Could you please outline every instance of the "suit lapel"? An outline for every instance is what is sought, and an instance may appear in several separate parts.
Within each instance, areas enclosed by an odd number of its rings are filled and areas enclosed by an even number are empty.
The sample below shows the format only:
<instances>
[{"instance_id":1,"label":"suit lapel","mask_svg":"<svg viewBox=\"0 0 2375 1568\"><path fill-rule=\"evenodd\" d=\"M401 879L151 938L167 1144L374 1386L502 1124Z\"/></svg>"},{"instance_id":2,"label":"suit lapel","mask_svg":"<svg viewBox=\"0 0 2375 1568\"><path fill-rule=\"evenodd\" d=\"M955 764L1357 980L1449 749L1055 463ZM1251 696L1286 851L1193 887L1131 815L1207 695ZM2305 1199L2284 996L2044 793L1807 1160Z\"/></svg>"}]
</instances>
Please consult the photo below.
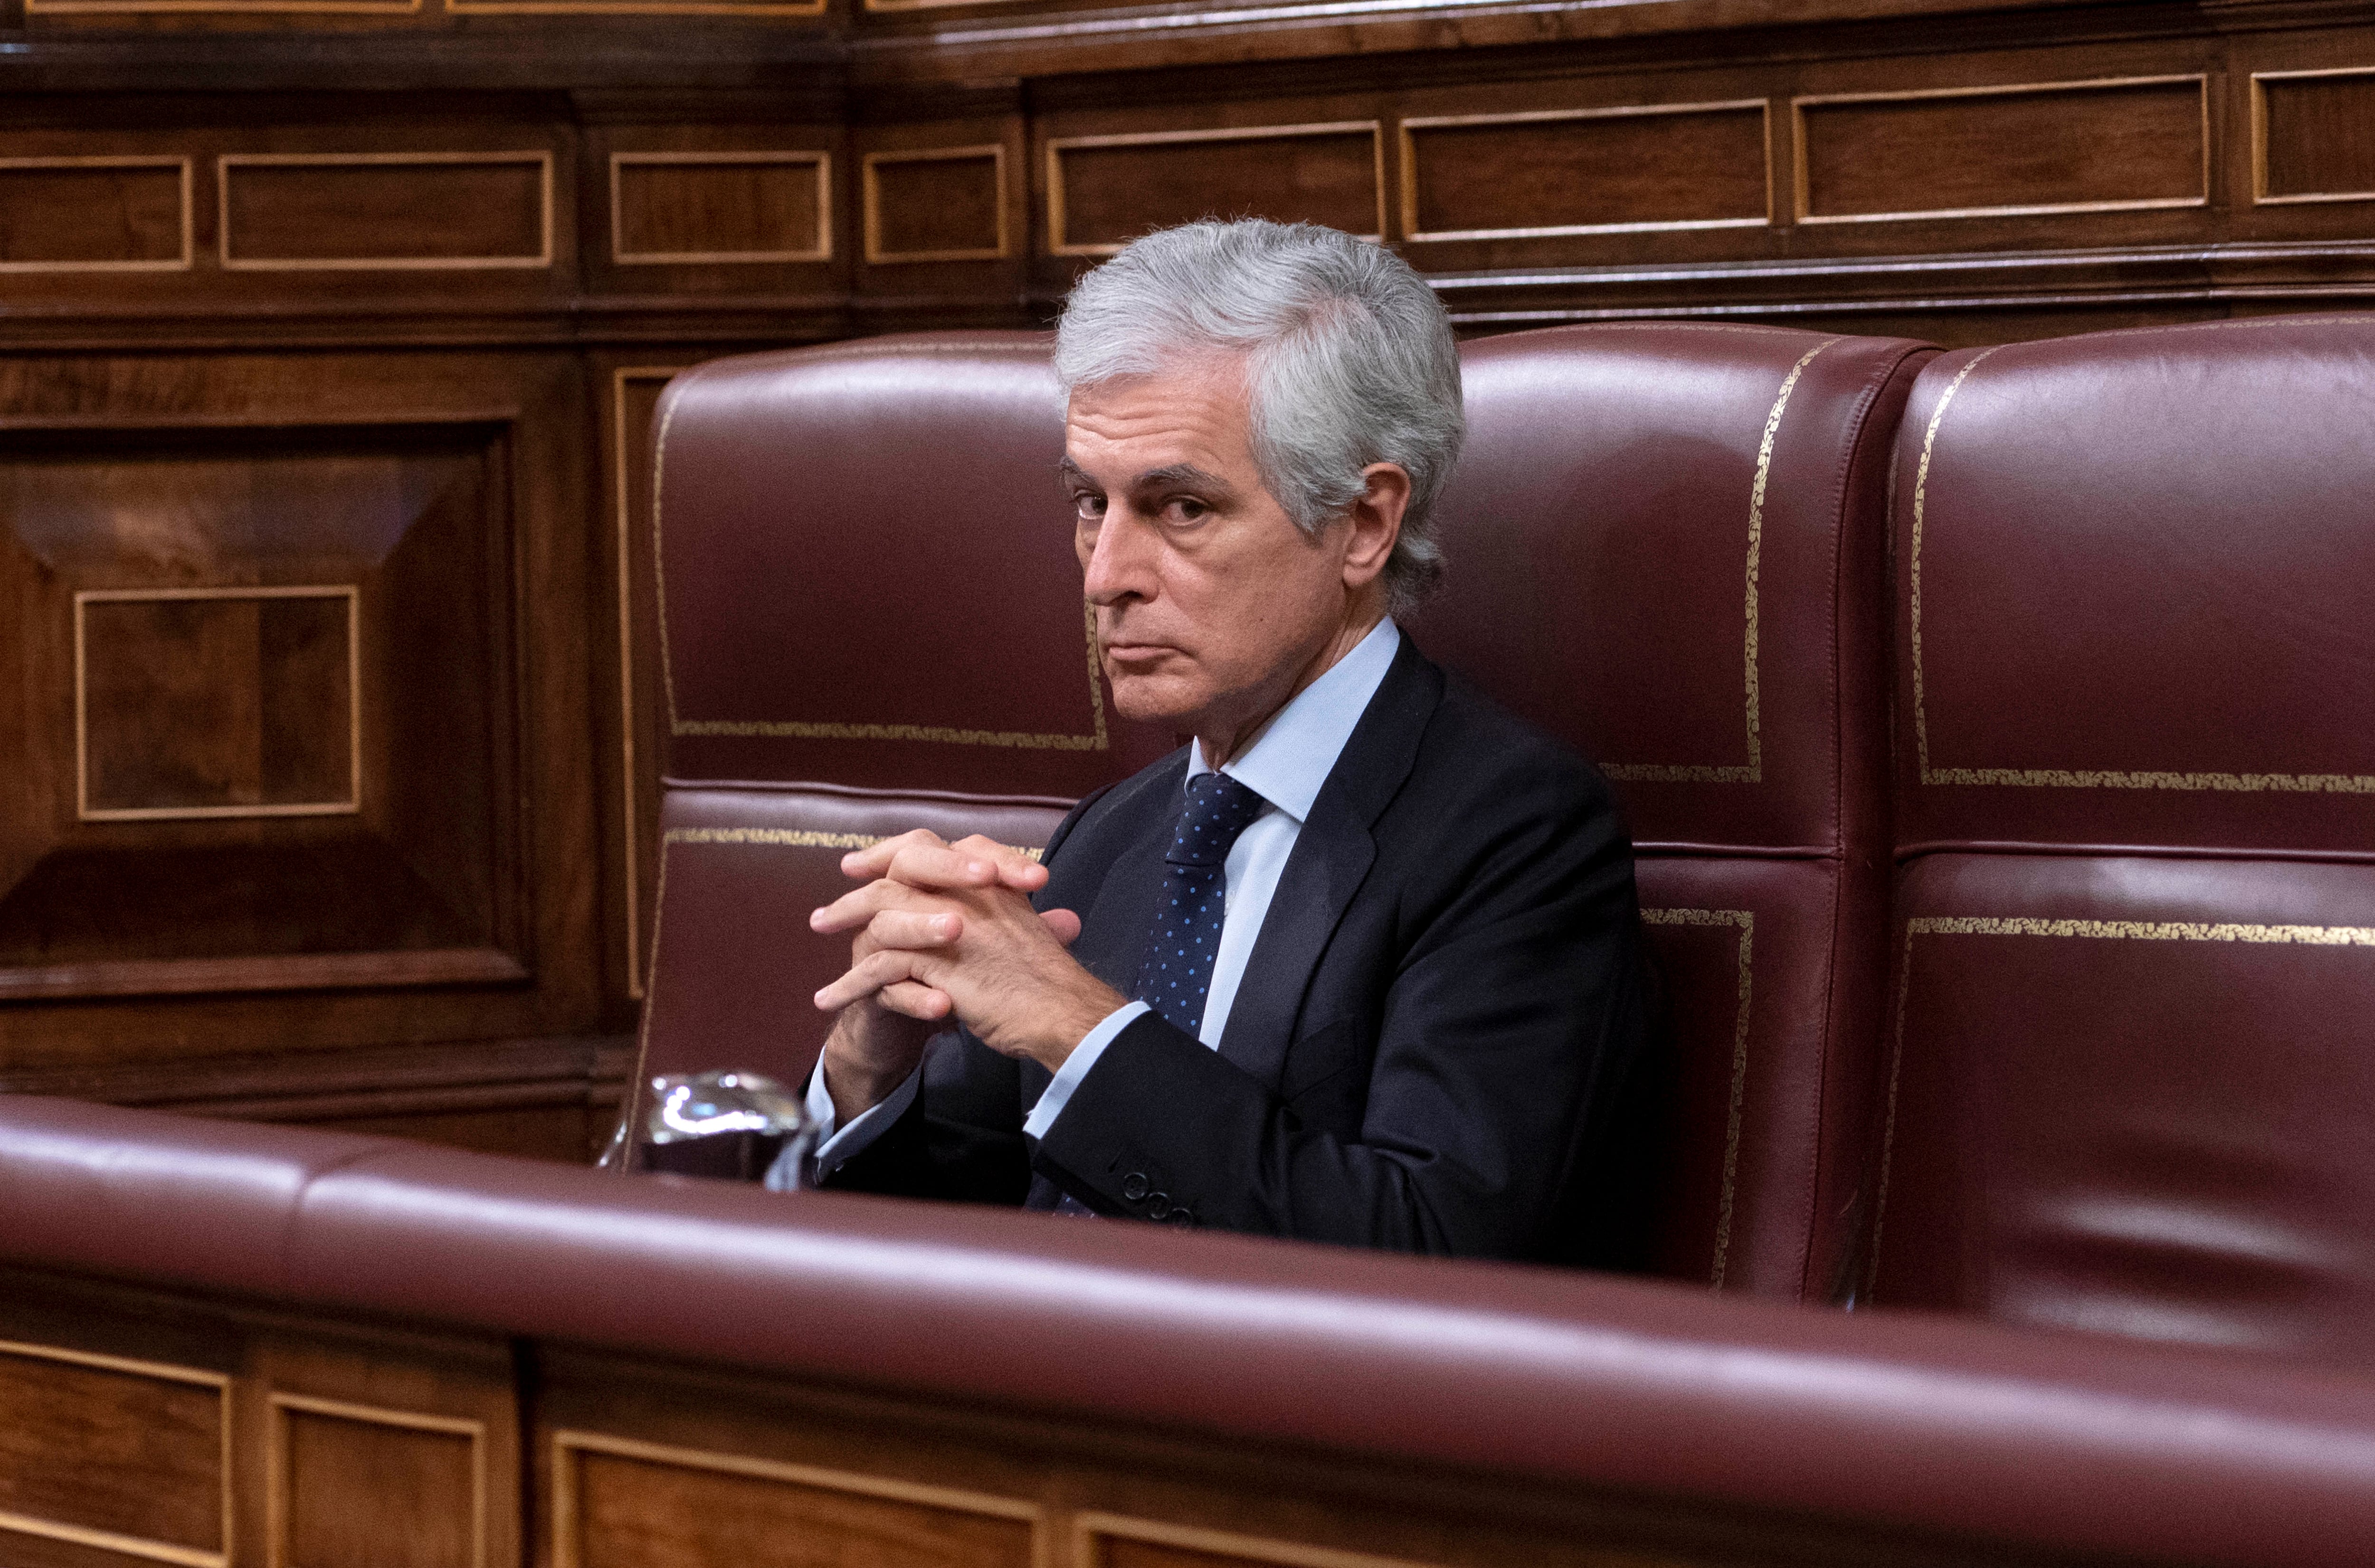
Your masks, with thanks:
<instances>
[{"instance_id":1,"label":"suit lapel","mask_svg":"<svg viewBox=\"0 0 2375 1568\"><path fill-rule=\"evenodd\" d=\"M1426 724L1441 698L1444 678L1405 632L1391 666L1318 794L1279 881L1223 1031L1219 1054L1275 1091L1305 997L1322 954L1376 857L1371 828L1408 775Z\"/></svg>"}]
</instances>

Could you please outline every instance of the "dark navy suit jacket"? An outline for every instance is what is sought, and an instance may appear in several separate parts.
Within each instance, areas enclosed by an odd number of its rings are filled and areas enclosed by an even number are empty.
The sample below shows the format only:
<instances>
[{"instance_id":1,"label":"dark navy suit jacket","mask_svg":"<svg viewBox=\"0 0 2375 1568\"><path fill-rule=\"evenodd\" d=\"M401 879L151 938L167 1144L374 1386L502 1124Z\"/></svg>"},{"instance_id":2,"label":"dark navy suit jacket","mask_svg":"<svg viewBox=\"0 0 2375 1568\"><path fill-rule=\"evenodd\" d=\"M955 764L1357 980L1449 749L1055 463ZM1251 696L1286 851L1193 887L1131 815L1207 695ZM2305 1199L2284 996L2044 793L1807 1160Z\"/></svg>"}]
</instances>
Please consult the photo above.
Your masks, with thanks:
<instances>
[{"instance_id":1,"label":"dark navy suit jacket","mask_svg":"<svg viewBox=\"0 0 2375 1568\"><path fill-rule=\"evenodd\" d=\"M1648 1175L1659 1067L1644 981L1630 843L1604 781L1587 762L1424 658L1408 636L1315 802L1283 871L1216 1051L1152 1013L1123 1030L1039 1143L1020 1129L1050 1075L954 1031L935 1041L914 1105L827 1180L834 1187L1048 1208L1066 1192L1104 1214L1407 1251L1625 1267L1638 1260L1648 1218ZM1070 907L1083 917L1074 956L1124 996L1133 985L1183 793L1185 750L1081 801L1049 842L1040 908Z\"/></svg>"}]
</instances>

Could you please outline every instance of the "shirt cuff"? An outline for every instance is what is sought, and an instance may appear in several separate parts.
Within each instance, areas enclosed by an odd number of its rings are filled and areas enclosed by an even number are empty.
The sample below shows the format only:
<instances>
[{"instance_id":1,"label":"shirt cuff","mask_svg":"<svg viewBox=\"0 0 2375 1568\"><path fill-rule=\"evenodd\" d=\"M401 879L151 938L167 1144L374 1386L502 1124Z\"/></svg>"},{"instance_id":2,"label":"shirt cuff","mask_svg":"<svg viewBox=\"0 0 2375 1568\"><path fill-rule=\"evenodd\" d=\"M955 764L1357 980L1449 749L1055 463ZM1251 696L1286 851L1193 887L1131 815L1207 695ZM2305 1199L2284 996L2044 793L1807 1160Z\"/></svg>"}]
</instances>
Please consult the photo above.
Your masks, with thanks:
<instances>
[{"instance_id":1,"label":"shirt cuff","mask_svg":"<svg viewBox=\"0 0 2375 1568\"><path fill-rule=\"evenodd\" d=\"M1132 1022L1152 1009L1144 1001L1131 1001L1106 1016L1082 1038L1046 1089L1024 1122L1023 1132L1030 1138L1043 1140L1074 1091L1112 1041Z\"/></svg>"},{"instance_id":2,"label":"shirt cuff","mask_svg":"<svg viewBox=\"0 0 2375 1568\"><path fill-rule=\"evenodd\" d=\"M836 1111L825 1082L821 1059L809 1077L805 1107L815 1128L813 1163L819 1181L866 1148L907 1111L918 1091L922 1071L921 1063L890 1095L844 1126L836 1127ZM787 1148L767 1173L763 1184L772 1190L789 1190L799 1185L791 1162L797 1145Z\"/></svg>"}]
</instances>

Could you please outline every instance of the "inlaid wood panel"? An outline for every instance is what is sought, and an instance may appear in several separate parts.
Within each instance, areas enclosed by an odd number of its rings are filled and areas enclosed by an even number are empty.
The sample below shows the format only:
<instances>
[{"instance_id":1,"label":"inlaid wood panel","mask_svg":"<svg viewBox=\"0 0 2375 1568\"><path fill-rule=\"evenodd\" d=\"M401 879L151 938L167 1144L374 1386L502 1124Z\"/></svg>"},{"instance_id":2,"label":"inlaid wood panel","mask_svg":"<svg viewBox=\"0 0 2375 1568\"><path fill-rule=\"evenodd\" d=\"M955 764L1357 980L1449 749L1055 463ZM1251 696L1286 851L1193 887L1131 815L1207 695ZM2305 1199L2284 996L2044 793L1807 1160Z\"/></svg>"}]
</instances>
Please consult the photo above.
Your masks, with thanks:
<instances>
[{"instance_id":1,"label":"inlaid wood panel","mask_svg":"<svg viewBox=\"0 0 2375 1568\"><path fill-rule=\"evenodd\" d=\"M562 17L609 16L749 18L821 18L827 10L827 0L443 0L445 11L455 14L504 14Z\"/></svg>"},{"instance_id":2,"label":"inlaid wood panel","mask_svg":"<svg viewBox=\"0 0 2375 1568\"><path fill-rule=\"evenodd\" d=\"M1682 229L1763 226L1771 220L1766 102L1756 100L1721 103L1415 117L1401 120L1403 239L1412 242L1530 238Z\"/></svg>"},{"instance_id":3,"label":"inlaid wood panel","mask_svg":"<svg viewBox=\"0 0 2375 1568\"><path fill-rule=\"evenodd\" d=\"M1411 1562L1304 1542L1259 1537L1091 1512L1075 1517L1072 1568L1418 1568Z\"/></svg>"},{"instance_id":4,"label":"inlaid wood panel","mask_svg":"<svg viewBox=\"0 0 2375 1568\"><path fill-rule=\"evenodd\" d=\"M618 264L736 264L824 261L832 256L830 155L820 152L615 152L610 157L611 257Z\"/></svg>"},{"instance_id":5,"label":"inlaid wood panel","mask_svg":"<svg viewBox=\"0 0 2375 1568\"><path fill-rule=\"evenodd\" d=\"M352 586L88 591L76 595L79 816L86 820L339 814L356 811L360 761L358 595Z\"/></svg>"},{"instance_id":6,"label":"inlaid wood panel","mask_svg":"<svg viewBox=\"0 0 2375 1568\"><path fill-rule=\"evenodd\" d=\"M2254 200L2263 205L2375 200L2375 66L2295 73L2259 73L2251 77Z\"/></svg>"},{"instance_id":7,"label":"inlaid wood panel","mask_svg":"<svg viewBox=\"0 0 2375 1568\"><path fill-rule=\"evenodd\" d=\"M553 263L554 198L552 154L535 151L514 153L410 153L230 154L217 159L219 263L227 270L304 270L542 268Z\"/></svg>"},{"instance_id":8,"label":"inlaid wood panel","mask_svg":"<svg viewBox=\"0 0 2375 1568\"><path fill-rule=\"evenodd\" d=\"M1006 152L1002 145L875 151L863 156L862 199L866 260L870 264L995 260L1012 254L1006 192Z\"/></svg>"},{"instance_id":9,"label":"inlaid wood panel","mask_svg":"<svg viewBox=\"0 0 2375 1568\"><path fill-rule=\"evenodd\" d=\"M1059 257L1110 254L1140 233L1210 215L1316 222L1377 240L1386 228L1382 132L1375 120L1054 137L1046 143L1049 248Z\"/></svg>"},{"instance_id":10,"label":"inlaid wood panel","mask_svg":"<svg viewBox=\"0 0 2375 1568\"><path fill-rule=\"evenodd\" d=\"M502 637L512 595L504 427L467 422L356 429L18 430L0 443L0 574L24 609L9 661L40 701L0 830L0 995L112 994L303 984L521 978L514 825L500 807L511 772L513 661Z\"/></svg>"},{"instance_id":11,"label":"inlaid wood panel","mask_svg":"<svg viewBox=\"0 0 2375 1568\"><path fill-rule=\"evenodd\" d=\"M1030 1503L859 1474L566 1431L555 1433L549 1458L554 1490L554 1568L677 1568L683 1563L768 1562L788 1568L841 1568L847 1563L896 1563L901 1568L1034 1568L1038 1509Z\"/></svg>"},{"instance_id":12,"label":"inlaid wood panel","mask_svg":"<svg viewBox=\"0 0 2375 1568\"><path fill-rule=\"evenodd\" d=\"M220 1568L230 1549L230 1422L228 1377L202 1370L0 1340L0 1561L18 1562L37 1540L192 1568Z\"/></svg>"},{"instance_id":13,"label":"inlaid wood panel","mask_svg":"<svg viewBox=\"0 0 2375 1568\"><path fill-rule=\"evenodd\" d=\"M0 273L177 271L194 265L193 161L183 157L92 157L0 158Z\"/></svg>"},{"instance_id":14,"label":"inlaid wood panel","mask_svg":"<svg viewBox=\"0 0 2375 1568\"><path fill-rule=\"evenodd\" d=\"M396 1562L407 1568L486 1568L484 1545L490 1501L484 1423L476 1421L277 1392L270 1398L273 1422L267 1486L271 1568L380 1568Z\"/></svg>"},{"instance_id":15,"label":"inlaid wood panel","mask_svg":"<svg viewBox=\"0 0 2375 1568\"><path fill-rule=\"evenodd\" d=\"M2205 83L2198 75L1812 97L1796 99L1797 221L1812 224L2121 210L2204 205L2207 199L2208 139Z\"/></svg>"}]
</instances>

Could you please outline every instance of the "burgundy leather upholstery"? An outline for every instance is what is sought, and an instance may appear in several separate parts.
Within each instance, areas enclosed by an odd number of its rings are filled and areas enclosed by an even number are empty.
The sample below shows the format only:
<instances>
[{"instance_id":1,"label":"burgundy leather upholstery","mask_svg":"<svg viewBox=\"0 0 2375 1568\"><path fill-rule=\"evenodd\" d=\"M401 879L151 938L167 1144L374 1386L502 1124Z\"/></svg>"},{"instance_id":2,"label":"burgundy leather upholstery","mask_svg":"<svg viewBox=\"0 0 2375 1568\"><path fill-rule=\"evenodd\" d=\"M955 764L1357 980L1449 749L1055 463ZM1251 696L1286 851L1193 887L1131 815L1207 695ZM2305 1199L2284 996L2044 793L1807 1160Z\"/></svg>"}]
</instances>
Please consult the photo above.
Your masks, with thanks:
<instances>
[{"instance_id":1,"label":"burgundy leather upholstery","mask_svg":"<svg viewBox=\"0 0 2375 1568\"><path fill-rule=\"evenodd\" d=\"M1963 1322L1709 1300L1703 1290L1532 1268L1405 1258L1239 1237L695 1182L644 1181L381 1139L195 1120L51 1100L0 1096L0 1263L511 1338L530 1372L545 1346L582 1344L982 1408L1040 1410L1113 1429L1281 1445L1728 1511L1745 1521L1774 1511L1869 1529L1876 1542L1962 1561L2180 1561L2210 1568L2357 1568L2375 1533L2375 1382L2322 1369L2271 1367L2188 1348L2070 1341Z\"/></svg>"},{"instance_id":2,"label":"burgundy leather upholstery","mask_svg":"<svg viewBox=\"0 0 2375 1568\"><path fill-rule=\"evenodd\" d=\"M953 837L981 830L1016 846L1041 847L1075 797L1168 751L1172 739L1117 722L1098 679L1054 463L1061 449L1061 410L1041 334L974 333L892 338L715 361L674 381L654 419L663 678L668 741L658 901L637 1090L655 1073L734 1067L804 1079L824 1032L809 996L846 965L847 943L811 935L807 913L848 888L837 867L846 849L922 825Z\"/></svg>"},{"instance_id":3,"label":"burgundy leather upholstery","mask_svg":"<svg viewBox=\"0 0 2375 1568\"><path fill-rule=\"evenodd\" d=\"M1875 1299L2050 1325L2375 1362L2375 319L2262 319L2109 334L1949 354L1921 371L1900 437L1896 499L1898 613L1896 1089Z\"/></svg>"},{"instance_id":4,"label":"burgundy leather upholstery","mask_svg":"<svg viewBox=\"0 0 2375 1568\"><path fill-rule=\"evenodd\" d=\"M1600 763L1620 792L1637 841L1642 905L1672 992L1681 1058L1661 1264L1667 1273L1789 1300L1839 1294L1870 1169L1886 895L1884 551L1887 464L1897 414L1927 348L1909 340L1827 336L1781 328L1665 324L1552 329L1483 340L1463 349L1471 441L1443 503L1448 586L1413 627L1426 650Z\"/></svg>"}]
</instances>

